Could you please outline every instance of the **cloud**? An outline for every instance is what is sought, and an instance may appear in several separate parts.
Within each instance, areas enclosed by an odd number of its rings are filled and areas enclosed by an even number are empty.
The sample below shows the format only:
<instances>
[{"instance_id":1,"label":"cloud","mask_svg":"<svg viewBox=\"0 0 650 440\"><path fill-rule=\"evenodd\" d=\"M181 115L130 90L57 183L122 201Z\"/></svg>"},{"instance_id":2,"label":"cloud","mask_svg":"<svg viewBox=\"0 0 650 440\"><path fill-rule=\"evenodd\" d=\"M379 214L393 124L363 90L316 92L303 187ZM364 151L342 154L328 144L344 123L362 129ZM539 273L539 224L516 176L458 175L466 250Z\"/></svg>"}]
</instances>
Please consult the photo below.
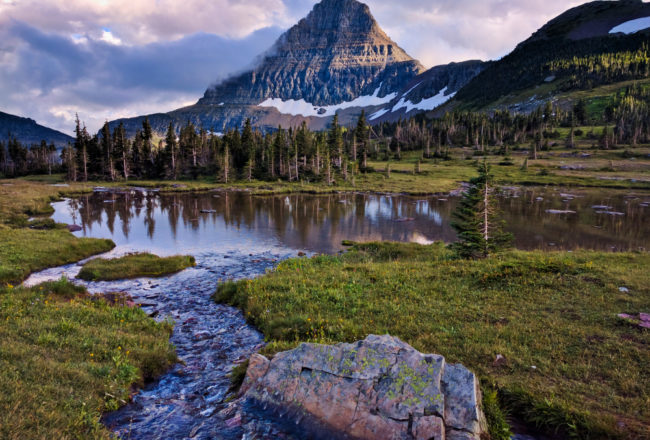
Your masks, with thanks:
<instances>
[{"instance_id":1,"label":"cloud","mask_svg":"<svg viewBox=\"0 0 650 440\"><path fill-rule=\"evenodd\" d=\"M99 39L66 37L55 33L45 33L25 23L15 22L4 32L0 32L0 97L0 105L4 111L34 118L39 122L67 132L71 130L76 111L92 130L97 130L104 120L155 112L167 111L196 102L208 85L248 66L255 55L264 51L282 32L280 28L267 28L256 31L242 39L233 39L205 33L196 33L173 41L152 43L144 45L127 45L107 30Z\"/></svg>"},{"instance_id":2,"label":"cloud","mask_svg":"<svg viewBox=\"0 0 650 440\"><path fill-rule=\"evenodd\" d=\"M75 112L95 131L105 120L170 110L196 101L210 84L248 66L256 56L271 46L280 33L308 13L317 1L313 0L0 0L0 110L34 118L41 123L70 133ZM366 0L373 14L390 37L426 66L470 59L494 59L506 54L550 19L582 1L563 0Z\"/></svg>"}]
</instances>

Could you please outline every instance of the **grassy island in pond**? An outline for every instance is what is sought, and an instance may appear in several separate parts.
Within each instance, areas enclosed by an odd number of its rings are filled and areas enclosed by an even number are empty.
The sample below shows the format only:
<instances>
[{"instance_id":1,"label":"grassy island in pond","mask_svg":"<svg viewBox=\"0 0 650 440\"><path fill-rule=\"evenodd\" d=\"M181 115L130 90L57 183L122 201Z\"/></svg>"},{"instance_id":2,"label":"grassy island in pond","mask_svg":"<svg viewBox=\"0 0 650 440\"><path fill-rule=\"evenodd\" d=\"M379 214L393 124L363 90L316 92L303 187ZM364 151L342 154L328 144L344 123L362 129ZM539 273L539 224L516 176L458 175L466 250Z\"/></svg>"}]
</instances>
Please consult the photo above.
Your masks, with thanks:
<instances>
[{"instance_id":1,"label":"grassy island in pond","mask_svg":"<svg viewBox=\"0 0 650 440\"><path fill-rule=\"evenodd\" d=\"M641 438L650 431L650 351L650 331L619 319L616 314L650 311L650 255L646 253L604 253L583 251L571 253L526 252L512 251L479 261L459 260L443 244L424 245L384 243L356 245L345 255L295 259L282 262L276 270L260 278L221 285L215 295L216 300L242 308L247 318L266 335L269 352L291 348L301 341L330 343L363 339L369 334L391 334L399 337L423 352L443 354L449 362L459 362L474 370L487 383L499 389L502 402L511 412L541 428L583 438L619 437ZM495 363L496 355L503 355L505 361Z\"/></svg>"},{"instance_id":2,"label":"grassy island in pond","mask_svg":"<svg viewBox=\"0 0 650 440\"><path fill-rule=\"evenodd\" d=\"M91 260L84 265L78 275L78 278L88 281L108 281L120 279L127 279L143 277L159 277L175 273L195 265L195 259L191 256L181 256L161 257L147 253L136 253L113 259L105 259L99 258Z\"/></svg>"},{"instance_id":3,"label":"grassy island in pond","mask_svg":"<svg viewBox=\"0 0 650 440\"><path fill-rule=\"evenodd\" d=\"M169 342L172 326L169 322L158 323L148 317L142 310L108 302L102 298L89 296L85 290L63 280L30 288L15 287L0 287L0 412L0 439L110 439L113 435L99 422L102 412L115 410L127 402L133 385L141 385L166 371L177 360L173 347Z\"/></svg>"}]
</instances>

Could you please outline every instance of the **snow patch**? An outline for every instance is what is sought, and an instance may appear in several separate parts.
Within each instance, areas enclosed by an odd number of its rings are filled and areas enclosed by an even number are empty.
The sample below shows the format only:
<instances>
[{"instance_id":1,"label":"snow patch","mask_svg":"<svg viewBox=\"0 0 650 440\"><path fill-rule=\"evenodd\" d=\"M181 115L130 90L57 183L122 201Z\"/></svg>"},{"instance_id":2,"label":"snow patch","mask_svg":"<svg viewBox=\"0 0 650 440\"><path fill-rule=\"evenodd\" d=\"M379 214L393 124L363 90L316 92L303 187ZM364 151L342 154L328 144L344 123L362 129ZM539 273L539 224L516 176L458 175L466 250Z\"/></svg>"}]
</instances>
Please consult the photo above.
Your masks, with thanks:
<instances>
[{"instance_id":1,"label":"snow patch","mask_svg":"<svg viewBox=\"0 0 650 440\"><path fill-rule=\"evenodd\" d=\"M381 83L372 95L359 96L354 100L333 105L319 107L307 102L303 99L297 100L290 100L284 101L280 98L270 98L257 105L261 107L273 107L284 114L307 117L311 116L322 117L327 117L332 116L339 110L356 107L366 107L382 105L389 102L397 96L397 93L392 93L382 98L378 96L381 87Z\"/></svg>"},{"instance_id":2,"label":"snow patch","mask_svg":"<svg viewBox=\"0 0 650 440\"><path fill-rule=\"evenodd\" d=\"M413 90L419 86L422 82L420 82L418 83L412 87L405 93L403 95L404 97L410 94Z\"/></svg>"},{"instance_id":3,"label":"snow patch","mask_svg":"<svg viewBox=\"0 0 650 440\"><path fill-rule=\"evenodd\" d=\"M447 86L436 95L429 98L424 99L418 103L415 104L410 101L406 100L405 95L401 98L399 102L392 108L392 112L396 112L402 108L406 108L406 114L415 109L422 110L432 110L450 100L455 94L455 92L446 96L445 93L447 90Z\"/></svg>"},{"instance_id":4,"label":"snow patch","mask_svg":"<svg viewBox=\"0 0 650 440\"><path fill-rule=\"evenodd\" d=\"M368 120L374 120L379 118L390 111L390 109L382 109L378 111L369 116Z\"/></svg>"},{"instance_id":5,"label":"snow patch","mask_svg":"<svg viewBox=\"0 0 650 440\"><path fill-rule=\"evenodd\" d=\"M632 34L648 28L650 27L650 17L641 18L625 22L613 28L609 32L610 34L619 33Z\"/></svg>"}]
</instances>

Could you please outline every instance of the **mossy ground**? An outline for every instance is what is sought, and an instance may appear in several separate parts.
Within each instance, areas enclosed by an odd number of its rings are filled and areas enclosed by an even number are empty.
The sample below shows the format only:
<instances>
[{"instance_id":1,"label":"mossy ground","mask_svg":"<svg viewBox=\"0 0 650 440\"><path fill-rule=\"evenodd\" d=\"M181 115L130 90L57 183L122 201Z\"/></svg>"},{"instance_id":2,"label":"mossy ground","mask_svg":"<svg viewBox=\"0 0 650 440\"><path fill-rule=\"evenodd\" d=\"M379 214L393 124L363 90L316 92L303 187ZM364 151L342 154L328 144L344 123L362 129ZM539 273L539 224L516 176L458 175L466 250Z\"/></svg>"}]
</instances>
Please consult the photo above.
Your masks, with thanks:
<instances>
[{"instance_id":1,"label":"mossy ground","mask_svg":"<svg viewBox=\"0 0 650 440\"><path fill-rule=\"evenodd\" d=\"M102 299L93 299L82 289L64 280L29 288L0 287L0 429L0 439L107 439L113 436L99 422L101 413L117 409L127 401L133 385L140 385L164 372L177 359L169 341L172 325L168 323L157 323L139 309L109 304Z\"/></svg>"},{"instance_id":2,"label":"mossy ground","mask_svg":"<svg viewBox=\"0 0 650 440\"><path fill-rule=\"evenodd\" d=\"M195 265L195 259L191 256L181 256L161 257L147 253L136 253L113 259L107 259L99 258L91 260L84 265L78 275L78 278L88 281L107 281L121 279L128 279L142 277L158 277L175 273Z\"/></svg>"},{"instance_id":3,"label":"mossy ground","mask_svg":"<svg viewBox=\"0 0 650 440\"><path fill-rule=\"evenodd\" d=\"M301 341L336 342L362 339L369 334L393 334L422 351L442 354L451 362L462 362L508 396L525 419L543 428L582 436L617 435L641 439L650 429L650 350L650 332L619 320L616 315L623 312L634 313L650 310L650 254L589 252L557 253L512 251L487 260L475 261L459 260L441 244L429 246L383 243L356 246L343 256L322 256L284 261L274 271L261 278L222 285L215 295L216 300L241 307L247 318L265 334L269 343L268 352L291 348ZM506 357L506 365L494 366L497 353ZM624 286L629 292L618 290Z\"/></svg>"}]
</instances>

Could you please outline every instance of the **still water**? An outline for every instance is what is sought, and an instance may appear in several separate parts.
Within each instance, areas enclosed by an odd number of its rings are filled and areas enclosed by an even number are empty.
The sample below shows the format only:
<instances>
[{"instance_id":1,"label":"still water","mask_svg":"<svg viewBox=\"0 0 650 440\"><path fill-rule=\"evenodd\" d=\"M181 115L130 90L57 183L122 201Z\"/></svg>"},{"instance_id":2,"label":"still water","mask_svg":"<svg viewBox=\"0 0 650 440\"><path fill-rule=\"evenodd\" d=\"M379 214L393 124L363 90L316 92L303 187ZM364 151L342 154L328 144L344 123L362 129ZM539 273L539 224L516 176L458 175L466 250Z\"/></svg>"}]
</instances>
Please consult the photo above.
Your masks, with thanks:
<instances>
[{"instance_id":1,"label":"still water","mask_svg":"<svg viewBox=\"0 0 650 440\"><path fill-rule=\"evenodd\" d=\"M228 402L229 374L233 367L264 346L263 336L247 323L240 310L213 303L211 295L222 280L257 277L284 259L304 253L334 253L343 249L342 241L394 240L426 244L441 240L449 242L456 238L449 221L459 198L417 197L362 194L255 196L245 192L215 192L196 194L168 194L136 190L113 192L99 190L90 195L55 203L54 221L82 226L76 235L112 239L118 246L106 256L111 257L134 251L150 251L159 255L190 254L196 258L197 266L167 277L108 282L76 282L87 287L90 292L126 292L157 320L172 318L175 324L171 340L181 361L158 380L137 394L130 404L104 417L104 424L120 437L126 439L302 439L300 425L271 416L255 408L239 408ZM650 247L650 193L568 191L508 188L499 196L499 203L507 229L515 235L516 246L525 249L567 249L632 250ZM64 276L74 280L80 269L79 263L34 273L25 283L30 285Z\"/></svg>"},{"instance_id":2,"label":"still water","mask_svg":"<svg viewBox=\"0 0 650 440\"><path fill-rule=\"evenodd\" d=\"M108 193L100 192L55 204L55 221L83 226L80 236L112 238L117 244L164 254L222 249L251 250L292 249L301 251L331 253L342 250L342 240L363 241L388 240L427 244L436 241L455 241L455 234L450 225L451 215L458 202L458 198L416 197L362 194L254 196L244 192L218 192L195 194L162 194L155 192L132 191L123 193ZM562 249L635 250L650 247L650 193L634 193L619 191L592 191L510 188L503 190L499 202L506 229L514 234L516 247L523 249Z\"/></svg>"}]
</instances>

